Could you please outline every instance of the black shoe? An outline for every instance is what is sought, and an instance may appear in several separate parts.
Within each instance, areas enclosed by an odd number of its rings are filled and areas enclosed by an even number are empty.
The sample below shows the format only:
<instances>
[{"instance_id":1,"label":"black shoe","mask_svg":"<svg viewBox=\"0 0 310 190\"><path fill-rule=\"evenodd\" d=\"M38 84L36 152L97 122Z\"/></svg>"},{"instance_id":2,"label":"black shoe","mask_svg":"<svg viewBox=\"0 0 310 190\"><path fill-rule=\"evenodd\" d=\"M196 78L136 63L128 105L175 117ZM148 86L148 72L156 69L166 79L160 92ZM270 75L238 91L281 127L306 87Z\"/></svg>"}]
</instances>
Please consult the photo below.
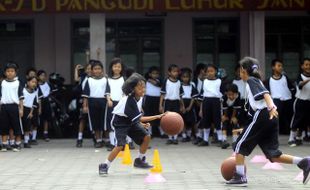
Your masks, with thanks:
<instances>
[{"instance_id":1,"label":"black shoe","mask_svg":"<svg viewBox=\"0 0 310 190\"><path fill-rule=\"evenodd\" d=\"M169 145L173 144L173 140L169 139L168 139L166 143L168 145Z\"/></svg>"},{"instance_id":2,"label":"black shoe","mask_svg":"<svg viewBox=\"0 0 310 190\"><path fill-rule=\"evenodd\" d=\"M7 150L10 151L14 150L13 149L13 146L15 145L11 145L9 143L7 146Z\"/></svg>"},{"instance_id":3,"label":"black shoe","mask_svg":"<svg viewBox=\"0 0 310 190\"><path fill-rule=\"evenodd\" d=\"M194 145L198 145L199 143L203 141L203 139L199 137L195 139L193 143Z\"/></svg>"},{"instance_id":4,"label":"black shoe","mask_svg":"<svg viewBox=\"0 0 310 190\"><path fill-rule=\"evenodd\" d=\"M303 158L298 164L297 166L301 169L303 170L303 184L307 184L310 178L309 171L310 173L310 158Z\"/></svg>"},{"instance_id":5,"label":"black shoe","mask_svg":"<svg viewBox=\"0 0 310 190\"><path fill-rule=\"evenodd\" d=\"M190 137L185 137L187 138L182 138L182 142L190 142L191 141Z\"/></svg>"},{"instance_id":6,"label":"black shoe","mask_svg":"<svg viewBox=\"0 0 310 190\"><path fill-rule=\"evenodd\" d=\"M209 146L209 142L202 140L204 141L202 141L197 145L200 147Z\"/></svg>"},{"instance_id":7,"label":"black shoe","mask_svg":"<svg viewBox=\"0 0 310 190\"><path fill-rule=\"evenodd\" d=\"M51 141L50 140L48 136L48 134L44 134L44 140L47 142Z\"/></svg>"},{"instance_id":8,"label":"black shoe","mask_svg":"<svg viewBox=\"0 0 310 190\"><path fill-rule=\"evenodd\" d=\"M81 139L82 140L77 140L76 148L77 146L77 148L81 148L83 145L83 140Z\"/></svg>"},{"instance_id":9,"label":"black shoe","mask_svg":"<svg viewBox=\"0 0 310 190\"><path fill-rule=\"evenodd\" d=\"M134 167L145 169L149 169L153 167L154 166L149 165L145 160L145 156L143 159L137 158L135 159L134 163Z\"/></svg>"},{"instance_id":10,"label":"black shoe","mask_svg":"<svg viewBox=\"0 0 310 190\"><path fill-rule=\"evenodd\" d=\"M99 175L102 176L106 176L108 173L108 165L104 163L103 163L99 165Z\"/></svg>"},{"instance_id":11,"label":"black shoe","mask_svg":"<svg viewBox=\"0 0 310 190\"><path fill-rule=\"evenodd\" d=\"M297 146L299 146L303 144L302 140L300 139L296 139L296 141L295 141Z\"/></svg>"},{"instance_id":12,"label":"black shoe","mask_svg":"<svg viewBox=\"0 0 310 190\"><path fill-rule=\"evenodd\" d=\"M8 150L8 145L3 144L1 148L1 152L7 152Z\"/></svg>"},{"instance_id":13,"label":"black shoe","mask_svg":"<svg viewBox=\"0 0 310 190\"><path fill-rule=\"evenodd\" d=\"M134 150L136 148L134 144L133 143L132 141L130 144L129 142L129 148L130 150Z\"/></svg>"},{"instance_id":14,"label":"black shoe","mask_svg":"<svg viewBox=\"0 0 310 190\"><path fill-rule=\"evenodd\" d=\"M102 148L103 147L103 143L101 142L96 142L94 146L96 147L94 148Z\"/></svg>"},{"instance_id":15,"label":"black shoe","mask_svg":"<svg viewBox=\"0 0 310 190\"><path fill-rule=\"evenodd\" d=\"M110 143L106 144L106 146L108 151L112 151L114 148L115 147L111 144Z\"/></svg>"},{"instance_id":16,"label":"black shoe","mask_svg":"<svg viewBox=\"0 0 310 190\"><path fill-rule=\"evenodd\" d=\"M230 145L227 141L223 141L221 144L221 148L223 149L227 149Z\"/></svg>"},{"instance_id":17,"label":"black shoe","mask_svg":"<svg viewBox=\"0 0 310 190\"><path fill-rule=\"evenodd\" d=\"M247 181L246 176L238 175L240 174L235 173L232 179L226 182L227 185L232 185L236 186L243 187L247 186Z\"/></svg>"},{"instance_id":18,"label":"black shoe","mask_svg":"<svg viewBox=\"0 0 310 190\"><path fill-rule=\"evenodd\" d=\"M31 147L29 143L24 143L24 148L31 148Z\"/></svg>"},{"instance_id":19,"label":"black shoe","mask_svg":"<svg viewBox=\"0 0 310 190\"><path fill-rule=\"evenodd\" d=\"M19 152L21 149L21 145L13 145L12 148L13 152Z\"/></svg>"},{"instance_id":20,"label":"black shoe","mask_svg":"<svg viewBox=\"0 0 310 190\"><path fill-rule=\"evenodd\" d=\"M168 138L168 136L164 134L165 135L162 135L159 137L165 139Z\"/></svg>"},{"instance_id":21,"label":"black shoe","mask_svg":"<svg viewBox=\"0 0 310 190\"><path fill-rule=\"evenodd\" d=\"M178 140L176 139L174 139L173 142L174 145L178 145Z\"/></svg>"},{"instance_id":22,"label":"black shoe","mask_svg":"<svg viewBox=\"0 0 310 190\"><path fill-rule=\"evenodd\" d=\"M296 147L297 145L295 140L291 141L289 141L288 144L290 147Z\"/></svg>"},{"instance_id":23,"label":"black shoe","mask_svg":"<svg viewBox=\"0 0 310 190\"><path fill-rule=\"evenodd\" d=\"M303 139L303 141L308 142L310 142L310 137L309 136L305 136Z\"/></svg>"},{"instance_id":24,"label":"black shoe","mask_svg":"<svg viewBox=\"0 0 310 190\"><path fill-rule=\"evenodd\" d=\"M38 145L38 144L37 140L31 140L30 143L32 145Z\"/></svg>"}]
</instances>

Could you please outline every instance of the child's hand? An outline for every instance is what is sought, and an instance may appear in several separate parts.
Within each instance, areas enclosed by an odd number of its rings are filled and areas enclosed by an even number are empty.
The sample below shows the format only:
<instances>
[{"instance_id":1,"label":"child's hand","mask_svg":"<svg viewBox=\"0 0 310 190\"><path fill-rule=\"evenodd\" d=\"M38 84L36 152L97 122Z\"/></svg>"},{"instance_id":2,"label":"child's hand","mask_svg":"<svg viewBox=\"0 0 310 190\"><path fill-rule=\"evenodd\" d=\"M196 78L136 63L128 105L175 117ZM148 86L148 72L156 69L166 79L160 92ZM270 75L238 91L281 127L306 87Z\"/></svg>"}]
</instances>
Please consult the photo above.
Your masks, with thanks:
<instances>
[{"instance_id":1,"label":"child's hand","mask_svg":"<svg viewBox=\"0 0 310 190\"><path fill-rule=\"evenodd\" d=\"M228 120L228 117L226 115L222 115L222 122L224 122Z\"/></svg>"},{"instance_id":2,"label":"child's hand","mask_svg":"<svg viewBox=\"0 0 310 190\"><path fill-rule=\"evenodd\" d=\"M108 103L108 107L113 107L113 103L109 98Z\"/></svg>"},{"instance_id":3,"label":"child's hand","mask_svg":"<svg viewBox=\"0 0 310 190\"><path fill-rule=\"evenodd\" d=\"M274 107L273 109L269 111L269 114L270 118L268 119L272 120L275 116L275 118L278 118L278 113L276 109Z\"/></svg>"},{"instance_id":4,"label":"child's hand","mask_svg":"<svg viewBox=\"0 0 310 190\"><path fill-rule=\"evenodd\" d=\"M185 112L186 111L184 106L181 106L180 108L180 112L184 114Z\"/></svg>"},{"instance_id":5,"label":"child's hand","mask_svg":"<svg viewBox=\"0 0 310 190\"><path fill-rule=\"evenodd\" d=\"M237 125L238 121L236 117L232 117L231 119L231 123L235 125Z\"/></svg>"},{"instance_id":6,"label":"child's hand","mask_svg":"<svg viewBox=\"0 0 310 190\"><path fill-rule=\"evenodd\" d=\"M30 114L26 117L30 119L34 116L33 115L32 113L28 113Z\"/></svg>"},{"instance_id":7,"label":"child's hand","mask_svg":"<svg viewBox=\"0 0 310 190\"><path fill-rule=\"evenodd\" d=\"M185 112L190 112L191 108L192 107L187 107L185 110Z\"/></svg>"},{"instance_id":8,"label":"child's hand","mask_svg":"<svg viewBox=\"0 0 310 190\"><path fill-rule=\"evenodd\" d=\"M23 116L23 109L19 109L19 117L22 118Z\"/></svg>"},{"instance_id":9,"label":"child's hand","mask_svg":"<svg viewBox=\"0 0 310 190\"><path fill-rule=\"evenodd\" d=\"M164 111L163 106L159 106L159 113L162 113L163 115Z\"/></svg>"},{"instance_id":10,"label":"child's hand","mask_svg":"<svg viewBox=\"0 0 310 190\"><path fill-rule=\"evenodd\" d=\"M84 114L88 113L88 107L84 106L83 109L83 113L86 113Z\"/></svg>"},{"instance_id":11,"label":"child's hand","mask_svg":"<svg viewBox=\"0 0 310 190\"><path fill-rule=\"evenodd\" d=\"M141 123L143 127L147 129L148 128L151 126L150 123Z\"/></svg>"},{"instance_id":12,"label":"child's hand","mask_svg":"<svg viewBox=\"0 0 310 190\"><path fill-rule=\"evenodd\" d=\"M200 108L199 115L202 119L203 116L203 113L201 109Z\"/></svg>"}]
</instances>

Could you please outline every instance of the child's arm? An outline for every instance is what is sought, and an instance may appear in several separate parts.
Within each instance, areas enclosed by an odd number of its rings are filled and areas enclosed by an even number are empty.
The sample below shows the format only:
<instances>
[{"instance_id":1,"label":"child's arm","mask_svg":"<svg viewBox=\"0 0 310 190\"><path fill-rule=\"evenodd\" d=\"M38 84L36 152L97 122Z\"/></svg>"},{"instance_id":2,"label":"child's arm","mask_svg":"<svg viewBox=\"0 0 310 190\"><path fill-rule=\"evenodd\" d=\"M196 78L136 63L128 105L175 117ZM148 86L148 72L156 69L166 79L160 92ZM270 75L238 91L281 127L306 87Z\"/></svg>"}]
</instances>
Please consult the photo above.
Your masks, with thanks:
<instances>
[{"instance_id":1,"label":"child's arm","mask_svg":"<svg viewBox=\"0 0 310 190\"><path fill-rule=\"evenodd\" d=\"M85 98L83 100L83 113L88 113L88 100L89 99Z\"/></svg>"},{"instance_id":2,"label":"child's arm","mask_svg":"<svg viewBox=\"0 0 310 190\"><path fill-rule=\"evenodd\" d=\"M76 65L74 73L74 80L75 82L79 82L81 78L78 73L79 69L83 68L82 67L82 66L78 64L79 65Z\"/></svg>"},{"instance_id":3,"label":"child's arm","mask_svg":"<svg viewBox=\"0 0 310 190\"><path fill-rule=\"evenodd\" d=\"M180 111L181 113L185 113L185 109L184 102L182 98L180 98Z\"/></svg>"},{"instance_id":4,"label":"child's arm","mask_svg":"<svg viewBox=\"0 0 310 190\"><path fill-rule=\"evenodd\" d=\"M160 97L159 110L160 113L164 113L163 103L164 99L164 94L161 94Z\"/></svg>"},{"instance_id":5,"label":"child's arm","mask_svg":"<svg viewBox=\"0 0 310 190\"><path fill-rule=\"evenodd\" d=\"M19 102L19 115L21 119L23 116L23 99L20 99Z\"/></svg>"},{"instance_id":6,"label":"child's arm","mask_svg":"<svg viewBox=\"0 0 310 190\"><path fill-rule=\"evenodd\" d=\"M269 111L270 119L273 119L275 116L277 119L278 115L277 108L274 104L272 99L269 93L265 93L264 95L264 99L267 105L268 111Z\"/></svg>"},{"instance_id":7,"label":"child's arm","mask_svg":"<svg viewBox=\"0 0 310 190\"><path fill-rule=\"evenodd\" d=\"M192 98L190 103L188 107L187 107L185 111L188 112L191 110L194 104L195 100L196 99Z\"/></svg>"},{"instance_id":8,"label":"child's arm","mask_svg":"<svg viewBox=\"0 0 310 190\"><path fill-rule=\"evenodd\" d=\"M159 114L161 115L147 116L142 116L140 119L141 122L143 123L153 121L159 119L160 119L166 114Z\"/></svg>"}]
</instances>

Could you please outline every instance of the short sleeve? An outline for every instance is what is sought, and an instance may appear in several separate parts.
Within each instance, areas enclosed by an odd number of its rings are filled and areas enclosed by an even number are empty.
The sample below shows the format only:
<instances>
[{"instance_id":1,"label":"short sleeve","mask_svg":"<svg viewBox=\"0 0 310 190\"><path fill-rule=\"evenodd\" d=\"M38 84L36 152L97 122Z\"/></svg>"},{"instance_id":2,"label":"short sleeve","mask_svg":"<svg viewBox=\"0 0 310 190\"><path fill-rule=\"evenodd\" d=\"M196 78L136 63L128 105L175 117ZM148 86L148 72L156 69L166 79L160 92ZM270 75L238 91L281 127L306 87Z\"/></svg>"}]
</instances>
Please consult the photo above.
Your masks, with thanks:
<instances>
[{"instance_id":1,"label":"short sleeve","mask_svg":"<svg viewBox=\"0 0 310 190\"><path fill-rule=\"evenodd\" d=\"M178 81L180 85L179 92L181 98L184 94L184 91L182 85L180 81Z\"/></svg>"},{"instance_id":2,"label":"short sleeve","mask_svg":"<svg viewBox=\"0 0 310 190\"><path fill-rule=\"evenodd\" d=\"M24 99L23 90L24 87L23 86L21 82L19 80L18 94L18 96L20 100L23 99Z\"/></svg>"},{"instance_id":3,"label":"short sleeve","mask_svg":"<svg viewBox=\"0 0 310 190\"><path fill-rule=\"evenodd\" d=\"M264 98L264 94L269 93L269 91L265 88L263 84L259 79L252 77L250 77L247 82L250 88L251 93L252 91L253 96L256 101L261 100Z\"/></svg>"},{"instance_id":4,"label":"short sleeve","mask_svg":"<svg viewBox=\"0 0 310 190\"><path fill-rule=\"evenodd\" d=\"M134 124L140 122L140 117L142 116L142 112L141 114L138 108L137 103L137 101L133 98L135 97L129 96L126 102L124 113L130 120L132 124Z\"/></svg>"},{"instance_id":5,"label":"short sleeve","mask_svg":"<svg viewBox=\"0 0 310 190\"><path fill-rule=\"evenodd\" d=\"M194 98L198 97L199 95L199 94L195 86L195 84L191 84L192 88L191 97Z\"/></svg>"},{"instance_id":6,"label":"short sleeve","mask_svg":"<svg viewBox=\"0 0 310 190\"><path fill-rule=\"evenodd\" d=\"M38 99L39 102L43 97L43 94L41 88L39 86L38 91L38 95L37 93Z\"/></svg>"},{"instance_id":7,"label":"short sleeve","mask_svg":"<svg viewBox=\"0 0 310 190\"><path fill-rule=\"evenodd\" d=\"M166 94L166 87L167 79L165 79L163 84L161 88L161 94Z\"/></svg>"},{"instance_id":8,"label":"short sleeve","mask_svg":"<svg viewBox=\"0 0 310 190\"><path fill-rule=\"evenodd\" d=\"M87 98L90 96L90 92L89 81L87 80L85 84L84 88L82 92L82 97Z\"/></svg>"},{"instance_id":9,"label":"short sleeve","mask_svg":"<svg viewBox=\"0 0 310 190\"><path fill-rule=\"evenodd\" d=\"M109 95L110 93L111 92L109 82L107 77L106 79L107 83L106 84L106 88L105 95Z\"/></svg>"},{"instance_id":10,"label":"short sleeve","mask_svg":"<svg viewBox=\"0 0 310 190\"><path fill-rule=\"evenodd\" d=\"M303 82L303 80L301 74L299 74L296 81L297 86L300 90L304 87L301 85L300 86L301 82Z\"/></svg>"}]
</instances>

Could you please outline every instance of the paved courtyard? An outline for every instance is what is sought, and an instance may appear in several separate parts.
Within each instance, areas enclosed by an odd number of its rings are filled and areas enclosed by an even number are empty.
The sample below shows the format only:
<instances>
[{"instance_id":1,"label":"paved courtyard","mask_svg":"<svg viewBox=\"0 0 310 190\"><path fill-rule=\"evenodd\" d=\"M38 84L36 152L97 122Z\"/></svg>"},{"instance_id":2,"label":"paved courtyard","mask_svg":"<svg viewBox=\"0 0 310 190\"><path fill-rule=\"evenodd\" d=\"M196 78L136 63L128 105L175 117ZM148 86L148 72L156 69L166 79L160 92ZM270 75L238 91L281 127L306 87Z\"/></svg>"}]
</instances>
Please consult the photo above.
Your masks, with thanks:
<instances>
[{"instance_id":1,"label":"paved courtyard","mask_svg":"<svg viewBox=\"0 0 310 190\"><path fill-rule=\"evenodd\" d=\"M197 147L189 143L165 146L165 140L161 139L153 139L152 146L148 153L148 160L151 162L154 148L158 148L163 168L162 176L167 180L163 183L157 183L147 184L143 182L149 171L136 169L131 166L126 166L121 164L121 160L119 157L112 165L108 177L98 177L98 164L104 161L109 152L104 149L93 149L91 140L84 140L84 147L80 149L75 147L75 140L70 139L68 140L53 140L48 143L39 141L39 145L27 150L23 149L20 153L12 152L0 153L0 189L36 189L40 190L47 189L110 189L114 190L123 189L171 189L175 190L188 189L245 189L226 186L220 172L220 165L223 159L232 155L232 149L223 150L213 145L209 147ZM299 181L293 179L301 172L296 166L290 165L283 165L284 170L278 171L261 169L264 164L255 164L248 162L254 155L261 154L261 151L257 148L253 154L247 159L248 189L310 189L310 184L305 186ZM286 137L281 137L281 148L283 152L304 156L310 155L310 145L308 144L295 148L291 148L286 145ZM138 149L130 151L133 159L134 159L138 152Z\"/></svg>"}]
</instances>

